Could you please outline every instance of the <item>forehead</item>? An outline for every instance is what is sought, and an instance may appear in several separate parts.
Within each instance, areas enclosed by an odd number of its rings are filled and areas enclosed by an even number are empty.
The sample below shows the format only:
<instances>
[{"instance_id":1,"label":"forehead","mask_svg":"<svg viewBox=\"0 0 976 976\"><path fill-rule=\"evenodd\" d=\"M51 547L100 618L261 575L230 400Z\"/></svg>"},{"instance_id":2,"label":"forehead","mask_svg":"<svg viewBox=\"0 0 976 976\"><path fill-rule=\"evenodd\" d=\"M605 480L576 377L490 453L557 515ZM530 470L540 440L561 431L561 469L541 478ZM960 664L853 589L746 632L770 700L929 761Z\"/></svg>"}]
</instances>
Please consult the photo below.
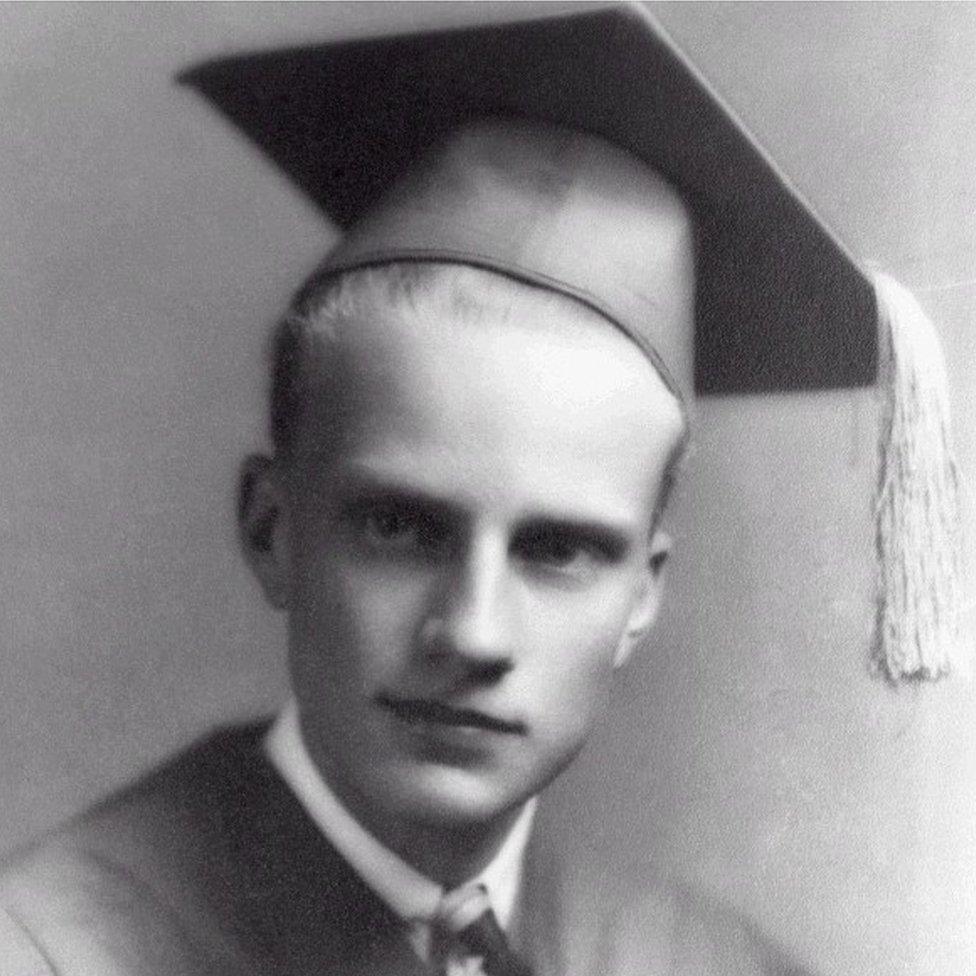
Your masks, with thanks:
<instances>
[{"instance_id":1,"label":"forehead","mask_svg":"<svg viewBox=\"0 0 976 976\"><path fill-rule=\"evenodd\" d=\"M621 518L651 507L663 465L682 427L679 406L642 352L608 322L571 300L517 288L502 302L496 293L474 307L475 295L461 300L385 304L341 322L333 364L310 385L303 435L305 444L326 467L347 465L467 504L514 512L537 507L598 507Z\"/></svg>"}]
</instances>

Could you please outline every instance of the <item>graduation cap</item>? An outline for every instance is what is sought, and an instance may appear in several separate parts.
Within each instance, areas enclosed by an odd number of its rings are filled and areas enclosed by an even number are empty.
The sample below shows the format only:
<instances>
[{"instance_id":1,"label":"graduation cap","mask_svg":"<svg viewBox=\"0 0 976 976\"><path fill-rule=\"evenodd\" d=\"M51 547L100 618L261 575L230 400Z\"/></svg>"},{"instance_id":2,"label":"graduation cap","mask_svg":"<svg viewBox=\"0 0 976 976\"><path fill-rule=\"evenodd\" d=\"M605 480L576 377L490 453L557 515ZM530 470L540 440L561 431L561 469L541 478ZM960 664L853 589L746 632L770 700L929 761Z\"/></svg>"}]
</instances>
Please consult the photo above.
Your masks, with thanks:
<instances>
[{"instance_id":1,"label":"graduation cap","mask_svg":"<svg viewBox=\"0 0 976 976\"><path fill-rule=\"evenodd\" d=\"M678 395L826 389L881 384L887 391L882 422L877 518L879 574L875 662L890 678L935 678L948 672L956 644L958 538L954 469L949 450L946 383L937 337L916 302L892 280L861 269L647 11L635 5L557 14L533 21L345 41L219 58L180 74L280 166L346 233L322 266L321 275L393 261L433 260L476 264L571 295L597 309L642 347ZM680 263L674 234L661 236L662 214L671 214L670 185L691 212L694 231L694 323L659 283Z\"/></svg>"}]
</instances>

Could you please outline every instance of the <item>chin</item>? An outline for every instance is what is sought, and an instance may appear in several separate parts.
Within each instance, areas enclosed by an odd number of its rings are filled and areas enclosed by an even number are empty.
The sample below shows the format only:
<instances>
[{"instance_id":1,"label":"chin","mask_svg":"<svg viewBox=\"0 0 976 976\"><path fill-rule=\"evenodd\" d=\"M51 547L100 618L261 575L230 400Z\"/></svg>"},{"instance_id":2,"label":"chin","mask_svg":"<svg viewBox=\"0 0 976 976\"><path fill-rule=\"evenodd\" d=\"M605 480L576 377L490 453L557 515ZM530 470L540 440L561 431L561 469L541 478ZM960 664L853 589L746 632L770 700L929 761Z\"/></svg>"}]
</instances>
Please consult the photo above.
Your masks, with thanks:
<instances>
[{"instance_id":1,"label":"chin","mask_svg":"<svg viewBox=\"0 0 976 976\"><path fill-rule=\"evenodd\" d=\"M499 782L492 776L444 766L413 769L385 778L381 785L388 813L396 817L445 828L472 828L489 825L517 810L539 790L534 784Z\"/></svg>"}]
</instances>

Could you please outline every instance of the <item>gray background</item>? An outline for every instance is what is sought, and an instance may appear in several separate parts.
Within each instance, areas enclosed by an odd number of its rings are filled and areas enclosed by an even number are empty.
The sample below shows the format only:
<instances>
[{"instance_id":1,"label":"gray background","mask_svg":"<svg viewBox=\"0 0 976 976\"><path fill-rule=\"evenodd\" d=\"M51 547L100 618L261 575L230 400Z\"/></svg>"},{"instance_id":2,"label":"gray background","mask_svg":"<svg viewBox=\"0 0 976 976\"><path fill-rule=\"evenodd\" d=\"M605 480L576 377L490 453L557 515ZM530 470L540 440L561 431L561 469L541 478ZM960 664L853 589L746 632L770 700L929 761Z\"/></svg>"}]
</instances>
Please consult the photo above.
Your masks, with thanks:
<instances>
[{"instance_id":1,"label":"gray background","mask_svg":"<svg viewBox=\"0 0 976 976\"><path fill-rule=\"evenodd\" d=\"M264 608L237 555L232 516L235 471L239 456L263 442L263 334L284 300L332 239L331 230L290 185L192 94L169 83L175 69L211 54L404 24L472 21L486 15L476 6L60 5L0 6L0 648L0 848L20 843L217 722L271 709L284 694L282 621ZM696 449L672 519L679 544L666 616L645 652L618 683L619 708L579 768L556 789L566 820L643 848L742 907L822 972L968 976L976 954L976 695L968 680L894 691L866 676L871 611L875 402L870 391L705 400L698 405ZM976 308L976 5L654 5L655 12L856 255L878 261L912 287L939 323L948 352L969 538L974 538ZM965 641L973 642L976 619L969 589ZM510 6L492 16L532 13Z\"/></svg>"}]
</instances>

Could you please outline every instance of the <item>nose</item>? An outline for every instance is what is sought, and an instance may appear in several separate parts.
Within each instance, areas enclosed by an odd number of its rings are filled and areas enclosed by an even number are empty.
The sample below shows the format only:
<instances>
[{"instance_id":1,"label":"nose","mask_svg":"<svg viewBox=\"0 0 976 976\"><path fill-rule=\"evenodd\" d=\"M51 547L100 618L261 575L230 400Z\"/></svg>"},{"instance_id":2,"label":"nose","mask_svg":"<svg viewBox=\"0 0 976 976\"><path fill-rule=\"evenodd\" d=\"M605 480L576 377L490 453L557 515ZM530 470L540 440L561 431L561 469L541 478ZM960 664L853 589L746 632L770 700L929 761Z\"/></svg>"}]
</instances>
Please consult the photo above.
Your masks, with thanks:
<instances>
[{"instance_id":1,"label":"nose","mask_svg":"<svg viewBox=\"0 0 976 976\"><path fill-rule=\"evenodd\" d=\"M445 569L443 584L433 602L421 633L424 650L429 658L450 658L485 676L498 679L513 667L512 650L514 599L506 541L500 534L485 531L472 536L458 559Z\"/></svg>"}]
</instances>

